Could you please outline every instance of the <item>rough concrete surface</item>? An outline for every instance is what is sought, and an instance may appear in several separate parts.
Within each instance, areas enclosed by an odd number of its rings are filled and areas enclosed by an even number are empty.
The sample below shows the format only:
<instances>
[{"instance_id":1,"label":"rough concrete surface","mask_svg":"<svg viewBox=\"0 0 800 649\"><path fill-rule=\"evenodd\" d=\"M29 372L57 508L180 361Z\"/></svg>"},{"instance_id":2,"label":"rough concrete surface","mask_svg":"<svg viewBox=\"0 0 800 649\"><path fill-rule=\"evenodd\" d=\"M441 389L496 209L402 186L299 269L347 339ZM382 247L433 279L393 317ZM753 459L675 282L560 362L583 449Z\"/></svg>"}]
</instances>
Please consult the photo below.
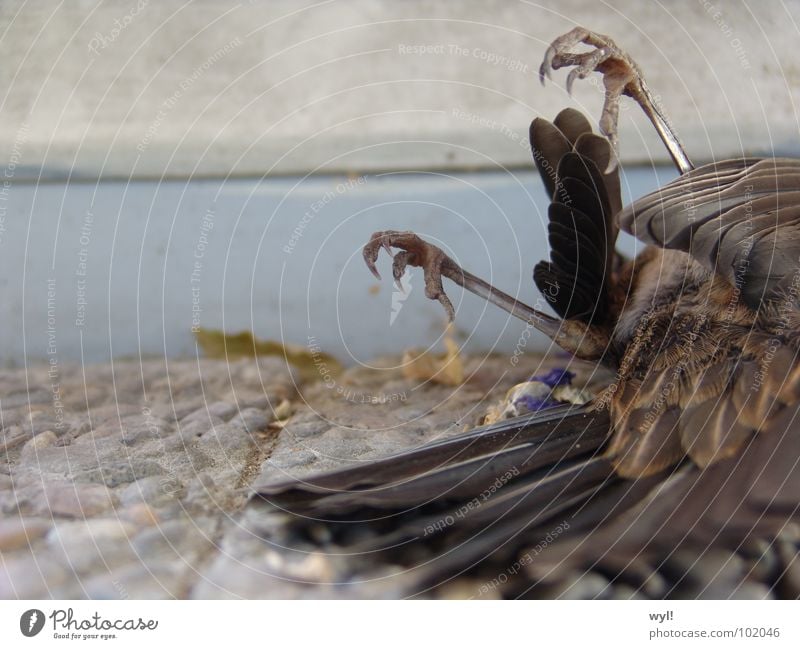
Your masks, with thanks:
<instances>
[{"instance_id":1,"label":"rough concrete surface","mask_svg":"<svg viewBox=\"0 0 800 649\"><path fill-rule=\"evenodd\" d=\"M0 471L0 598L286 597L327 593L330 589L287 582L283 564L252 535L251 526L281 525L262 513L258 503L247 505L252 489L263 481L304 474L384 456L476 425L489 404L540 366L536 356L512 368L507 357L472 358L467 362L468 382L458 387L428 385L404 379L396 357L376 362L381 369L349 369L331 386L322 381L303 382L279 359L151 361L121 361L106 365L63 367L56 383L47 365L0 372L2 427ZM274 426L275 417L289 417L283 427ZM291 569L312 571L313 565Z\"/></svg>"},{"instance_id":2,"label":"rough concrete surface","mask_svg":"<svg viewBox=\"0 0 800 649\"><path fill-rule=\"evenodd\" d=\"M397 597L404 577L390 565L364 582L355 581L323 553L328 533L323 523L309 528L313 538L296 538L284 514L251 495L260 484L383 457L473 427L510 386L565 360L556 356L546 363L534 355L523 356L513 365L508 356L467 357L465 383L455 388L404 379L396 357L385 357L366 367L348 369L334 381L303 381L279 359L152 361L118 361L113 364L68 368L55 387L47 365L0 372L2 435L0 444L0 598L258 598ZM766 598L773 594L758 581L779 569L784 589L800 588L796 557L800 536L794 528L778 543L742 548L737 555L715 550L704 553L702 560L677 554L669 561L692 565L693 578L671 596ZM668 588L656 573L640 590L610 583L602 574L566 574L531 594L548 598L632 598L665 596ZM454 598L495 597L500 593L482 581L462 578L425 595ZM578 385L606 380L586 365L575 364Z\"/></svg>"}]
</instances>

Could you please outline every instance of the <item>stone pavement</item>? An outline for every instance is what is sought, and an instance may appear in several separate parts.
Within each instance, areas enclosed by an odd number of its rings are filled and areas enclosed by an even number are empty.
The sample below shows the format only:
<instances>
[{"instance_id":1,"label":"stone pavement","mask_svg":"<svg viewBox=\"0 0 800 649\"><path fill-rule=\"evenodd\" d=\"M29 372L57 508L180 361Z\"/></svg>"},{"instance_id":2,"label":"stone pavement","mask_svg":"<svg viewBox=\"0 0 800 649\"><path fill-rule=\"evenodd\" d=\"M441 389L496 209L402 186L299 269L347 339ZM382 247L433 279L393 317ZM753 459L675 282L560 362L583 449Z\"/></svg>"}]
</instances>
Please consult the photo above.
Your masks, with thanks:
<instances>
[{"instance_id":1,"label":"stone pavement","mask_svg":"<svg viewBox=\"0 0 800 649\"><path fill-rule=\"evenodd\" d=\"M245 523L259 520L258 507L246 506L253 486L282 475L297 475L387 455L475 425L490 402L538 367L535 358L513 369L506 359L472 360L466 364L472 380L457 388L421 384L404 379L399 369L350 369L338 379L304 383L278 358L235 360L125 360L103 365L62 367L52 376L47 365L0 371L0 598L123 598L247 596L292 596L297 594L268 567L276 559L259 547L250 548L255 556L244 558L252 538ZM270 424L290 413L288 423L282 427ZM398 359L384 359L383 366L395 365Z\"/></svg>"},{"instance_id":2,"label":"stone pavement","mask_svg":"<svg viewBox=\"0 0 800 649\"><path fill-rule=\"evenodd\" d=\"M530 355L513 367L506 356L466 359L467 383L455 388L406 380L391 357L374 363L378 369L352 368L337 379L304 382L279 359L144 361L125 360L106 365L63 367L53 376L46 365L0 371L0 598L165 598L394 596L388 580L355 586L340 583L332 566L314 547L326 538L323 524L303 547L285 535L282 516L249 497L258 484L385 456L477 425L486 409L512 385L543 369L539 359ZM767 548L749 565L714 556L708 569L721 593L747 571L772 569L783 551L797 581L799 568L788 546ZM575 580L565 592L543 592L541 596L596 597L632 597L640 594L612 588L602 576L590 573ZM739 589L739 596L764 597L770 593L754 583ZM464 596L455 584L439 594L446 596Z\"/></svg>"}]
</instances>

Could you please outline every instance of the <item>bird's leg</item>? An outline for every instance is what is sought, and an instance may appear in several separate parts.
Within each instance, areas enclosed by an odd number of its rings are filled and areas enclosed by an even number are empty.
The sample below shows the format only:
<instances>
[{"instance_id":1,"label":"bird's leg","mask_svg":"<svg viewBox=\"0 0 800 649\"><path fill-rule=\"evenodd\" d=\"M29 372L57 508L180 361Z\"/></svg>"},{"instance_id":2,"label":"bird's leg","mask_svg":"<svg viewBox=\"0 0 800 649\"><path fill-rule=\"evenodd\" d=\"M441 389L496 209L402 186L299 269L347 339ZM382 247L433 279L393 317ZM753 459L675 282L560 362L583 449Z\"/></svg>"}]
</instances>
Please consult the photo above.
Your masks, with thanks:
<instances>
[{"instance_id":1,"label":"bird's leg","mask_svg":"<svg viewBox=\"0 0 800 649\"><path fill-rule=\"evenodd\" d=\"M455 317L454 307L443 289L442 277L446 277L463 288L483 298L529 324L549 337L564 349L583 359L597 359L604 353L608 341L606 336L579 322L554 318L523 303L463 269L439 248L423 240L411 231L390 231L375 232L363 249L363 256L370 271L380 280L375 263L382 247L392 256L392 247L401 249L393 257L393 276L398 284L407 266L421 267L424 273L425 293L427 298L441 302L451 322Z\"/></svg>"},{"instance_id":2,"label":"bird's leg","mask_svg":"<svg viewBox=\"0 0 800 649\"><path fill-rule=\"evenodd\" d=\"M693 166L674 131L652 95L637 64L607 36L595 33L581 27L576 28L553 41L547 50L539 72L542 82L551 75L551 71L564 67L573 67L568 76L566 85L569 93L576 78L584 79L594 71L602 73L605 89L605 101L600 122L600 129L610 140L616 151L617 145L617 134L620 96L624 94L633 98L641 107L655 127L681 174L691 171ZM594 50L582 53L576 53L569 50L581 43L592 46Z\"/></svg>"}]
</instances>

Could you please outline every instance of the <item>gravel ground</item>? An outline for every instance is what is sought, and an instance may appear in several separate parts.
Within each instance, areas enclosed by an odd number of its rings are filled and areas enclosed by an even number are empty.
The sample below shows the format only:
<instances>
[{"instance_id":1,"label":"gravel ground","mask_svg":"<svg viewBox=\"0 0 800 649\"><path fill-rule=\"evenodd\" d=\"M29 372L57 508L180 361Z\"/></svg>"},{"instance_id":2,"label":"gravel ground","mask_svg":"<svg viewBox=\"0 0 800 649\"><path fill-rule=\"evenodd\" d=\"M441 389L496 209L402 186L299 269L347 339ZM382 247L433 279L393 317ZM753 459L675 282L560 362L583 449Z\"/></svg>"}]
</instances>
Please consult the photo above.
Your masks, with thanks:
<instances>
[{"instance_id":1,"label":"gravel ground","mask_svg":"<svg viewBox=\"0 0 800 649\"><path fill-rule=\"evenodd\" d=\"M455 388L404 379L395 358L378 359L371 369L351 368L337 379L303 381L278 358L236 360L120 361L108 365L61 367L53 374L47 365L0 371L0 598L246 598L397 597L392 568L369 583L342 583L335 564L315 549L327 539L324 525L303 545L287 531L286 518L250 495L259 484L377 458L474 427L511 386L554 364L527 355L512 366L508 357L466 358L467 383ZM720 551L706 552L701 560L676 553L663 573L691 568L692 577L675 590L657 573L637 591L594 572L568 576L533 593L539 597L600 598L664 597L800 597L800 530L791 528L774 544L753 544L734 555ZM446 597L474 597L477 583L459 579L435 594ZM589 375L589 368L577 366L579 386ZM482 596L496 597L500 592L482 588ZM774 580L780 574L776 590L761 584Z\"/></svg>"},{"instance_id":2,"label":"gravel ground","mask_svg":"<svg viewBox=\"0 0 800 649\"><path fill-rule=\"evenodd\" d=\"M318 597L336 594L327 587L299 583L305 574L320 573L319 558L312 555L288 566L257 531L273 523L258 502L249 500L253 487L280 477L296 476L383 456L476 426L489 404L540 367L539 358L529 357L513 367L506 358L466 359L468 382L455 388L404 379L393 358L377 360L374 369L352 368L335 380L303 382L280 359L119 361L107 365L59 367L56 374L46 365L0 371L0 458L0 598ZM284 426L273 423L291 414Z\"/></svg>"}]
</instances>

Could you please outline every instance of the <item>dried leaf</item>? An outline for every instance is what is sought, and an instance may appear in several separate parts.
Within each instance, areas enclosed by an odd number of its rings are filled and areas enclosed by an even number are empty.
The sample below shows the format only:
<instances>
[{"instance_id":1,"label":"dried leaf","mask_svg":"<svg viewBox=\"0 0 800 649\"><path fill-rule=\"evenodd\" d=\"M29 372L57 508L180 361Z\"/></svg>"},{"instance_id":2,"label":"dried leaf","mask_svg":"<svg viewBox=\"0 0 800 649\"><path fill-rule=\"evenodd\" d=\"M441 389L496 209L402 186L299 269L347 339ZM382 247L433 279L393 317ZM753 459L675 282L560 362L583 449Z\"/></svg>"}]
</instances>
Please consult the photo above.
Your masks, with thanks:
<instances>
[{"instance_id":1,"label":"dried leaf","mask_svg":"<svg viewBox=\"0 0 800 649\"><path fill-rule=\"evenodd\" d=\"M403 355L403 373L405 378L424 381L431 381L445 385L456 386L464 383L464 368L458 345L451 335L449 326L444 339L446 350L445 354L435 354L428 351L408 350Z\"/></svg>"},{"instance_id":2,"label":"dried leaf","mask_svg":"<svg viewBox=\"0 0 800 649\"><path fill-rule=\"evenodd\" d=\"M283 420L288 419L292 412L292 403L287 399L283 399L278 406L274 408L273 414L276 420Z\"/></svg>"},{"instance_id":3,"label":"dried leaf","mask_svg":"<svg viewBox=\"0 0 800 649\"><path fill-rule=\"evenodd\" d=\"M316 347L308 348L300 345L286 344L269 340L265 341L255 338L251 332L244 331L234 334L227 334L222 331L200 328L196 333L196 339L206 358L226 359L230 360L244 357L271 356L282 357L298 371L303 379L310 381L319 379L323 376L338 376L342 370L342 366L335 357L321 351Z\"/></svg>"}]
</instances>

